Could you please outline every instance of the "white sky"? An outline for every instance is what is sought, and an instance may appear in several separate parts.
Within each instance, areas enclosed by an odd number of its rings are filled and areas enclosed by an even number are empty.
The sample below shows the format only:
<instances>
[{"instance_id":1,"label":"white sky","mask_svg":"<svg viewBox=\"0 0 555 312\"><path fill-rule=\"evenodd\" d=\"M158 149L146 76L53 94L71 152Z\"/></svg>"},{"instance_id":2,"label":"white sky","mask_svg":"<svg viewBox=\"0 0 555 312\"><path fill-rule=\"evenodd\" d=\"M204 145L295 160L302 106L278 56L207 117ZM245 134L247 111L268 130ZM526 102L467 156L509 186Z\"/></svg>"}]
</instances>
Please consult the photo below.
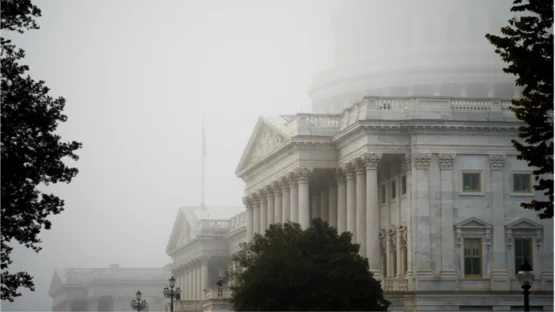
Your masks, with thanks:
<instances>
[{"instance_id":1,"label":"white sky","mask_svg":"<svg viewBox=\"0 0 555 312\"><path fill-rule=\"evenodd\" d=\"M45 80L53 96L64 96L67 101L65 112L70 119L58 129L64 140L76 140L83 143L83 149L78 152L81 158L76 164L80 172L71 184L55 186L52 190L66 201L66 212L51 218L54 229L41 234L44 250L37 254L19 248L14 252L12 270L26 270L35 276L36 292L26 292L14 304L2 303L4 310L44 310L50 308L51 300L46 293L55 267L106 267L113 262L128 267L159 267L171 261L165 254L165 247L179 206L199 204L200 180L201 113L206 115L207 154L206 165L206 201L208 205L241 205L244 183L233 174L259 115L289 114L311 109L307 91L315 73L331 66L334 46L330 12L335 5L331 0L275 1L107 1L34 0L44 15L38 21L42 29L16 37L14 41L28 53L23 63L30 65L32 78Z\"/></svg>"}]
</instances>

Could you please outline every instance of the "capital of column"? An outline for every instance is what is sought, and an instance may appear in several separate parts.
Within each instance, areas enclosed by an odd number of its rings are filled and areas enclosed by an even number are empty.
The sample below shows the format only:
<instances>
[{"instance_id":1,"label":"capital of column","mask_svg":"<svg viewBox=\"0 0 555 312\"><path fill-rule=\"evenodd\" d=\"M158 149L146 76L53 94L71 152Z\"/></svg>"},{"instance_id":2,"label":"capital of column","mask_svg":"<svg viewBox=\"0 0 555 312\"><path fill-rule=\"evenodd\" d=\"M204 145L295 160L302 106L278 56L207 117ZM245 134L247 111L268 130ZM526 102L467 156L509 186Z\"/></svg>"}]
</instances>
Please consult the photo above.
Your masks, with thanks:
<instances>
[{"instance_id":1,"label":"capital of column","mask_svg":"<svg viewBox=\"0 0 555 312\"><path fill-rule=\"evenodd\" d=\"M441 170L451 170L453 167L456 157L456 155L454 154L439 154L438 157L438 162Z\"/></svg>"},{"instance_id":2,"label":"capital of column","mask_svg":"<svg viewBox=\"0 0 555 312\"><path fill-rule=\"evenodd\" d=\"M425 153L414 153L413 156L413 160L415 164L416 169L426 170L429 169L430 162L431 158L431 154Z\"/></svg>"},{"instance_id":3,"label":"capital of column","mask_svg":"<svg viewBox=\"0 0 555 312\"><path fill-rule=\"evenodd\" d=\"M506 159L506 155L502 154L491 154L493 155L489 155L490 169L493 170L503 170L505 163Z\"/></svg>"},{"instance_id":4,"label":"capital of column","mask_svg":"<svg viewBox=\"0 0 555 312\"><path fill-rule=\"evenodd\" d=\"M257 195L258 195L257 198L259 203L265 203L266 199L266 198L268 194L266 187L261 188L263 189L258 190Z\"/></svg>"},{"instance_id":5,"label":"capital of column","mask_svg":"<svg viewBox=\"0 0 555 312\"><path fill-rule=\"evenodd\" d=\"M342 169L345 173L346 180L350 180L354 179L356 170L355 169L352 162L346 164L345 165Z\"/></svg>"},{"instance_id":6,"label":"capital of column","mask_svg":"<svg viewBox=\"0 0 555 312\"><path fill-rule=\"evenodd\" d=\"M313 169L304 167L300 167L295 169L295 174L299 183L307 183L313 171Z\"/></svg>"},{"instance_id":7,"label":"capital of column","mask_svg":"<svg viewBox=\"0 0 555 312\"><path fill-rule=\"evenodd\" d=\"M381 160L381 156L380 154L372 153L364 153L361 158L362 163L365 165L365 169L368 170L374 170L378 169Z\"/></svg>"},{"instance_id":8,"label":"capital of column","mask_svg":"<svg viewBox=\"0 0 555 312\"><path fill-rule=\"evenodd\" d=\"M272 187L274 191L274 197L281 196L282 189L281 184L279 179L277 180L276 180L271 183L271 187Z\"/></svg>"},{"instance_id":9,"label":"capital of column","mask_svg":"<svg viewBox=\"0 0 555 312\"><path fill-rule=\"evenodd\" d=\"M201 255L198 259L199 263L203 265L207 265L210 259L210 257L205 255Z\"/></svg>"},{"instance_id":10,"label":"capital of column","mask_svg":"<svg viewBox=\"0 0 555 312\"><path fill-rule=\"evenodd\" d=\"M275 196L276 188L275 189L274 185L272 181L271 183L265 186L264 189L266 192L267 199L268 198L273 197Z\"/></svg>"},{"instance_id":11,"label":"capital of column","mask_svg":"<svg viewBox=\"0 0 555 312\"><path fill-rule=\"evenodd\" d=\"M338 185L345 184L346 178L345 171L341 168L336 168L336 171L334 175L337 183Z\"/></svg>"},{"instance_id":12,"label":"capital of column","mask_svg":"<svg viewBox=\"0 0 555 312\"><path fill-rule=\"evenodd\" d=\"M247 209L251 209L253 208L254 200L253 196L246 196L242 198L244 204Z\"/></svg>"},{"instance_id":13,"label":"capital of column","mask_svg":"<svg viewBox=\"0 0 555 312\"><path fill-rule=\"evenodd\" d=\"M364 161L364 158L361 157L354 160L353 163L352 163L355 170L356 175L365 175L366 173L366 165Z\"/></svg>"},{"instance_id":14,"label":"capital of column","mask_svg":"<svg viewBox=\"0 0 555 312\"><path fill-rule=\"evenodd\" d=\"M278 185L281 190L281 192L286 192L288 191L290 187L289 185L289 181L287 177L288 176L283 176L278 179Z\"/></svg>"},{"instance_id":15,"label":"capital of column","mask_svg":"<svg viewBox=\"0 0 555 312\"><path fill-rule=\"evenodd\" d=\"M293 189L298 187L298 183L297 176L295 171L293 171L288 174L286 178L290 188L294 188Z\"/></svg>"}]
</instances>

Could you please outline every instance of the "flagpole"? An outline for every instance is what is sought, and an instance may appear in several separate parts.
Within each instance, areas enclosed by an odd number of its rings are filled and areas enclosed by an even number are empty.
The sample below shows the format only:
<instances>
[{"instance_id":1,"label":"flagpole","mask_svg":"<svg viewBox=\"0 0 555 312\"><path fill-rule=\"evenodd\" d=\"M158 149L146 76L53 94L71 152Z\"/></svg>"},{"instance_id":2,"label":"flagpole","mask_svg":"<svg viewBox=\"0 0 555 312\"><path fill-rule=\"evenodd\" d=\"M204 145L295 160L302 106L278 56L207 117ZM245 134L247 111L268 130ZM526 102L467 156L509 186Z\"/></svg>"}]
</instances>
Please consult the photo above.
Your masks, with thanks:
<instances>
[{"instance_id":1,"label":"flagpole","mask_svg":"<svg viewBox=\"0 0 555 312\"><path fill-rule=\"evenodd\" d=\"M205 167L206 145L205 130L204 119L204 115L202 115L202 151L201 170L201 208L206 211L205 204Z\"/></svg>"}]
</instances>

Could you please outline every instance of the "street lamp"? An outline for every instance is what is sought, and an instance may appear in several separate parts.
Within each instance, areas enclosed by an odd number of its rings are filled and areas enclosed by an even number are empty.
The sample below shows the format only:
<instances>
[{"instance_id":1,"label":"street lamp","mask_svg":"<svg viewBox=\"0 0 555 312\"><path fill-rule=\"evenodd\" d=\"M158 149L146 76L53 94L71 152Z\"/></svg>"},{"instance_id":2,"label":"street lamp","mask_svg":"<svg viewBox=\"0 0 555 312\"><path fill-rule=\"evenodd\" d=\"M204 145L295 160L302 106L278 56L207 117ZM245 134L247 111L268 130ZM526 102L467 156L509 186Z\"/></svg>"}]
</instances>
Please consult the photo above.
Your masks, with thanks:
<instances>
[{"instance_id":1,"label":"street lamp","mask_svg":"<svg viewBox=\"0 0 555 312\"><path fill-rule=\"evenodd\" d=\"M165 297L170 299L170 312L173 312L173 301L174 299L178 300L181 289L178 287L174 289L175 285L175 278L172 276L169 280L169 288L167 287L164 288L163 293Z\"/></svg>"},{"instance_id":2,"label":"street lamp","mask_svg":"<svg viewBox=\"0 0 555 312\"><path fill-rule=\"evenodd\" d=\"M139 291L137 291L136 296L136 300L133 300L130 305L131 305L132 309L137 311L140 312L140 311L145 309L147 305L147 303L145 300L141 300L142 293Z\"/></svg>"},{"instance_id":3,"label":"street lamp","mask_svg":"<svg viewBox=\"0 0 555 312\"><path fill-rule=\"evenodd\" d=\"M529 291L534 281L534 272L532 268L528 263L526 257L524 262L520 268L518 274L518 279L523 289L524 299L524 311L529 311L529 296L530 292Z\"/></svg>"}]
</instances>

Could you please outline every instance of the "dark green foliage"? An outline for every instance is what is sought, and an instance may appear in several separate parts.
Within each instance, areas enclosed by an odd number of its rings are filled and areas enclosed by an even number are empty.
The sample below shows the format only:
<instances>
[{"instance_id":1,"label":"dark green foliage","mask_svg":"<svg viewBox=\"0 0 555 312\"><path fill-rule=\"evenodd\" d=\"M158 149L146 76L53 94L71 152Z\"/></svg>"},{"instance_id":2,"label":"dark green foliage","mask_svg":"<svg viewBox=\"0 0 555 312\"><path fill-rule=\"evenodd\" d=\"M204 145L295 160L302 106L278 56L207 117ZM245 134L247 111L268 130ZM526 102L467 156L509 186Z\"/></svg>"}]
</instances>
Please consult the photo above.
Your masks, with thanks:
<instances>
[{"instance_id":1,"label":"dark green foliage","mask_svg":"<svg viewBox=\"0 0 555 312\"><path fill-rule=\"evenodd\" d=\"M554 103L553 94L553 35L551 27L553 26L553 1L543 0L515 0L511 11L524 13L519 17L515 17L509 20L509 25L501 29L502 36L485 35L487 39L496 47L496 51L509 66L503 70L507 73L513 74L517 77L516 84L524 88L522 99L513 100L513 110L517 118L526 124L519 129L519 138L523 139L523 143L513 140L513 145L519 153L518 159L527 161L528 165L537 168L534 172L536 179L535 190L542 192L548 197L548 201L541 201L533 200L528 203L521 203L522 208L537 210L541 219L549 219L553 217L553 107Z\"/></svg>"},{"instance_id":2,"label":"dark green foliage","mask_svg":"<svg viewBox=\"0 0 555 312\"><path fill-rule=\"evenodd\" d=\"M336 229L320 219L314 219L309 229L303 231L298 223L273 224L264 236L256 235L250 243L244 243L239 251L233 256L233 260L239 267L232 275L234 285L232 301L236 311L386 311L390 303L384 299L380 283L374 279L368 265L368 260L358 255L359 245L351 243L351 234L346 232L339 236Z\"/></svg>"},{"instance_id":3,"label":"dark green foliage","mask_svg":"<svg viewBox=\"0 0 555 312\"><path fill-rule=\"evenodd\" d=\"M1 37L1 46L1 158L1 299L12 301L22 294L17 291L19 287L28 288L33 291L34 285L31 274L24 272L13 273L8 270L11 263L11 244L18 243L38 253L41 249L38 235L42 229L50 229L52 223L46 218L52 214L58 214L63 211L64 201L55 195L41 192L37 186L61 182L69 183L77 173L77 169L68 167L64 162L64 158L79 159L73 152L81 147L81 143L73 142L63 143L55 132L59 122L65 122L68 118L62 113L66 102L62 97L55 99L48 95L49 90L43 81L36 82L27 75L28 67L17 62L24 57L24 51L16 48L11 41ZM38 29L34 18L40 16L40 10L28 0L1 0L1 26L3 35L6 31L16 31L21 33L26 29Z\"/></svg>"}]
</instances>

